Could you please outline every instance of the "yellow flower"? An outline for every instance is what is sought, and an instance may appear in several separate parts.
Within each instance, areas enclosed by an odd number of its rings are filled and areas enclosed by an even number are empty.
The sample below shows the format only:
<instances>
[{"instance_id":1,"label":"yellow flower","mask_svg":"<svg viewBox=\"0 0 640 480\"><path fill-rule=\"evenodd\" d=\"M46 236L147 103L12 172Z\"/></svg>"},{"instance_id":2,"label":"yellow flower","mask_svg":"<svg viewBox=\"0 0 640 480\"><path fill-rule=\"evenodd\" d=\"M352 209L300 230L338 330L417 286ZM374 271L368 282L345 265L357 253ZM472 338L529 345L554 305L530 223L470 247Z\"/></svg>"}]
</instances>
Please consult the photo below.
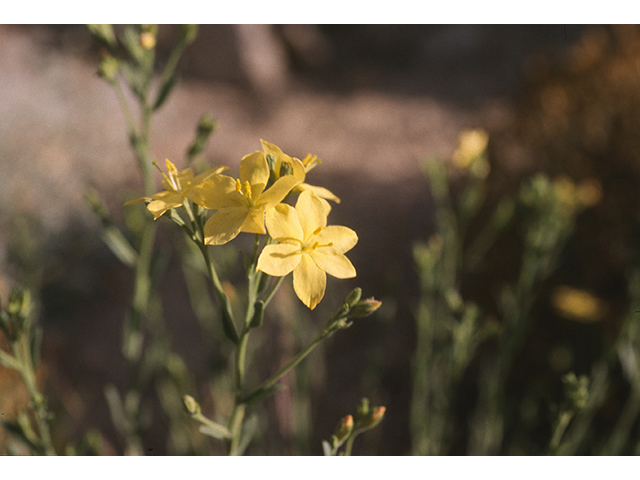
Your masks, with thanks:
<instances>
[{"instance_id":1,"label":"yellow flower","mask_svg":"<svg viewBox=\"0 0 640 480\"><path fill-rule=\"evenodd\" d=\"M206 222L204 230L206 244L217 245L225 244L234 238L241 232L265 234L264 213L282 201L292 189L304 179L304 168L300 160L291 163L292 173L281 177L269 188L265 190L269 179L269 171L265 152L255 152L244 157L240 163L240 179L235 179L225 175L218 175L209 179L196 189L197 203L208 209L217 210Z\"/></svg>"},{"instance_id":2,"label":"yellow flower","mask_svg":"<svg viewBox=\"0 0 640 480\"><path fill-rule=\"evenodd\" d=\"M603 319L606 314L606 307L603 301L586 291L566 286L558 286L553 292L551 298L551 302L553 306L560 314L566 318L578 321L587 322L595 322Z\"/></svg>"},{"instance_id":3,"label":"yellow flower","mask_svg":"<svg viewBox=\"0 0 640 480\"><path fill-rule=\"evenodd\" d=\"M154 220L161 216L168 210L172 208L176 208L183 205L186 197L194 200L193 193L195 188L204 181L218 174L227 169L227 167L219 167L213 168L195 177L193 171L189 168L179 172L173 163L166 159L166 167L169 174L166 174L160 170L164 178L162 184L165 190L149 197L143 197L125 203L126 206L144 201L150 202L147 205L148 210L154 215ZM156 167L157 163L153 162Z\"/></svg>"},{"instance_id":4,"label":"yellow flower","mask_svg":"<svg viewBox=\"0 0 640 480\"><path fill-rule=\"evenodd\" d=\"M486 178L490 170L490 166L485 156L489 140L489 135L483 130L477 129L475 130L466 130L461 133L459 137L459 145L453 155L453 161L455 166L461 170L467 170L473 175L479 178Z\"/></svg>"},{"instance_id":5,"label":"yellow flower","mask_svg":"<svg viewBox=\"0 0 640 480\"><path fill-rule=\"evenodd\" d=\"M356 272L354 267L344 254L357 244L358 237L354 231L344 226L326 226L329 205L309 191L303 191L298 198L295 208L287 204L280 204L266 213L265 221L269 234L278 244L268 245L264 248L258 260L257 269L273 276L283 276L293 271L293 284L295 293L307 307L313 310L324 296L326 284L326 273L339 278L355 278Z\"/></svg>"},{"instance_id":6,"label":"yellow flower","mask_svg":"<svg viewBox=\"0 0 640 480\"><path fill-rule=\"evenodd\" d=\"M276 178L279 178L282 166L293 163L295 159L284 153L278 146L262 140L260 140L265 154L274 156L276 162L274 168ZM303 182L296 186L295 190L300 191L308 190L315 194L319 198L331 200L340 204L340 199L327 189L323 187L308 185L310 184L304 183L304 177ZM304 166L305 170L305 174L321 162L316 155L308 154L301 162ZM301 161L296 158L295 160Z\"/></svg>"}]
</instances>

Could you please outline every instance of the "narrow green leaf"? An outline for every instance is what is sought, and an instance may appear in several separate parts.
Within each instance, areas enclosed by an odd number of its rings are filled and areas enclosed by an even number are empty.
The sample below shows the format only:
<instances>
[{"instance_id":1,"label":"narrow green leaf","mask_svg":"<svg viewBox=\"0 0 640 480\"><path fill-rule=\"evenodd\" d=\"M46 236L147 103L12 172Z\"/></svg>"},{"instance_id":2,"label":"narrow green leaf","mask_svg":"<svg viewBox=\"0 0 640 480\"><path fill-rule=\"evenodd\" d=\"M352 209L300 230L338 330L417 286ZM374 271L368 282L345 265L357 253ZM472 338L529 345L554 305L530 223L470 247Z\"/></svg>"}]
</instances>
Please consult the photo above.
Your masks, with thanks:
<instances>
[{"instance_id":1,"label":"narrow green leaf","mask_svg":"<svg viewBox=\"0 0 640 480\"><path fill-rule=\"evenodd\" d=\"M179 77L178 75L173 75L166 80L161 86L153 106L154 111L158 110L165 102L169 96L169 95L177 83L178 83Z\"/></svg>"},{"instance_id":2,"label":"narrow green leaf","mask_svg":"<svg viewBox=\"0 0 640 480\"><path fill-rule=\"evenodd\" d=\"M225 427L216 423L212 422L205 425L200 425L199 431L204 434L220 440L231 438L231 434L229 430Z\"/></svg>"},{"instance_id":3,"label":"narrow green leaf","mask_svg":"<svg viewBox=\"0 0 640 480\"><path fill-rule=\"evenodd\" d=\"M118 228L114 226L108 226L103 229L103 240L108 247L121 262L125 265L132 268L136 265L138 254L126 238Z\"/></svg>"},{"instance_id":4,"label":"narrow green leaf","mask_svg":"<svg viewBox=\"0 0 640 480\"><path fill-rule=\"evenodd\" d=\"M260 389L251 394L250 396L243 400L243 403L249 405L257 402L273 394L286 389L286 386L281 384L277 383L266 389Z\"/></svg>"},{"instance_id":5,"label":"narrow green leaf","mask_svg":"<svg viewBox=\"0 0 640 480\"><path fill-rule=\"evenodd\" d=\"M237 455L243 455L244 452L257 432L258 428L258 417L255 413L250 416L243 426L241 434L241 439L238 448Z\"/></svg>"}]
</instances>

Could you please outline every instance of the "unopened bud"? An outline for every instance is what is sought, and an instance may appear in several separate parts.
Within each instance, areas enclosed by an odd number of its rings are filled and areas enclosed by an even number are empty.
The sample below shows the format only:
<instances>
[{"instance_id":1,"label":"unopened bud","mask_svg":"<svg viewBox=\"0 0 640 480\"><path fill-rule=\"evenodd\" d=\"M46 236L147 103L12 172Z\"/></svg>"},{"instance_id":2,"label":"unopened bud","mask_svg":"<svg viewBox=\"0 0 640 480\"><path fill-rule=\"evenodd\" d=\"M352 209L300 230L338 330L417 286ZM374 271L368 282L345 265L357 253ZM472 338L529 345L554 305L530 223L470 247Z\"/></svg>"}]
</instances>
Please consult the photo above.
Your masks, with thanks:
<instances>
[{"instance_id":1,"label":"unopened bud","mask_svg":"<svg viewBox=\"0 0 640 480\"><path fill-rule=\"evenodd\" d=\"M352 430L354 425L354 421L352 415L347 415L346 417L342 418L337 427L335 433L335 435L339 441L345 438L350 434Z\"/></svg>"},{"instance_id":2,"label":"unopened bud","mask_svg":"<svg viewBox=\"0 0 640 480\"><path fill-rule=\"evenodd\" d=\"M98 69L98 75L106 80L111 83L113 83L116 81L120 66L120 62L117 58L113 56L104 49L102 56Z\"/></svg>"},{"instance_id":3,"label":"unopened bud","mask_svg":"<svg viewBox=\"0 0 640 480\"><path fill-rule=\"evenodd\" d=\"M11 292L7 306L7 311L11 316L24 318L28 316L31 307L30 298L30 294L28 290L15 289Z\"/></svg>"},{"instance_id":4,"label":"unopened bud","mask_svg":"<svg viewBox=\"0 0 640 480\"><path fill-rule=\"evenodd\" d=\"M362 291L361 288L357 287L349 294L345 300L345 304L346 304L350 307L355 306L359 301L360 300Z\"/></svg>"},{"instance_id":5,"label":"unopened bud","mask_svg":"<svg viewBox=\"0 0 640 480\"><path fill-rule=\"evenodd\" d=\"M281 165L279 173L279 177L284 177L282 176L290 175L293 173L293 169L292 165L288 162L283 162Z\"/></svg>"},{"instance_id":6,"label":"unopened bud","mask_svg":"<svg viewBox=\"0 0 640 480\"><path fill-rule=\"evenodd\" d=\"M270 172L273 172L275 175L275 170L276 160L275 156L271 154L267 154L266 157L267 164Z\"/></svg>"},{"instance_id":7,"label":"unopened bud","mask_svg":"<svg viewBox=\"0 0 640 480\"><path fill-rule=\"evenodd\" d=\"M349 317L363 318L369 316L379 309L382 303L381 301L375 300L373 297L368 299L362 300L355 304L351 309L349 313Z\"/></svg>"},{"instance_id":8,"label":"unopened bud","mask_svg":"<svg viewBox=\"0 0 640 480\"><path fill-rule=\"evenodd\" d=\"M377 422L382 419L386 411L386 407L384 406L380 406L375 409L373 414L371 416L371 421L373 422Z\"/></svg>"},{"instance_id":9,"label":"unopened bud","mask_svg":"<svg viewBox=\"0 0 640 480\"><path fill-rule=\"evenodd\" d=\"M361 401L361 402L356 411L356 421L359 423L366 417L370 414L370 408L369 399L364 397Z\"/></svg>"},{"instance_id":10,"label":"unopened bud","mask_svg":"<svg viewBox=\"0 0 640 480\"><path fill-rule=\"evenodd\" d=\"M201 413L201 409L199 404L197 402L192 396L188 395L183 395L183 404L187 412L192 415L197 415Z\"/></svg>"}]
</instances>

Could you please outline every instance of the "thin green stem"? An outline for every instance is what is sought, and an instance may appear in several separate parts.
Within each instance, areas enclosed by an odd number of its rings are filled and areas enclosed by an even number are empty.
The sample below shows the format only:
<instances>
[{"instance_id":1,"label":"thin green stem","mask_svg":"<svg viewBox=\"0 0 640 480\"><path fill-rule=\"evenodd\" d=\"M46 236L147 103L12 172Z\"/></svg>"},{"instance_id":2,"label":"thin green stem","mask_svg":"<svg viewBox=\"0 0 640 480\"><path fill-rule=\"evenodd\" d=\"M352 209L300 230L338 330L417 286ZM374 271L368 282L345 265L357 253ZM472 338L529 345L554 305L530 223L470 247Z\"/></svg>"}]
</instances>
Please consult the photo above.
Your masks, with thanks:
<instances>
[{"instance_id":1,"label":"thin green stem","mask_svg":"<svg viewBox=\"0 0 640 480\"><path fill-rule=\"evenodd\" d=\"M16 361L15 366L19 373L24 383L34 408L42 448L45 455L52 456L56 455L53 445L49 427L49 414L46 407L46 402L44 397L38 389L35 374L35 366L31 363L32 355L28 336L22 336L18 342L14 343L13 348Z\"/></svg>"},{"instance_id":2,"label":"thin green stem","mask_svg":"<svg viewBox=\"0 0 640 480\"><path fill-rule=\"evenodd\" d=\"M265 307L269 304L272 299L282 283L285 277L281 276L282 277L278 277L278 278L264 298L264 303Z\"/></svg>"},{"instance_id":3,"label":"thin green stem","mask_svg":"<svg viewBox=\"0 0 640 480\"><path fill-rule=\"evenodd\" d=\"M327 334L324 332L319 335L302 351L274 375L264 382L250 395L246 399L250 399L263 392L265 392L272 387L285 375L294 368L308 355L312 352L319 343L327 337Z\"/></svg>"},{"instance_id":4,"label":"thin green stem","mask_svg":"<svg viewBox=\"0 0 640 480\"><path fill-rule=\"evenodd\" d=\"M357 436L353 434L349 436L345 445L344 455L347 456L351 456L352 451L353 443L356 437Z\"/></svg>"}]
</instances>

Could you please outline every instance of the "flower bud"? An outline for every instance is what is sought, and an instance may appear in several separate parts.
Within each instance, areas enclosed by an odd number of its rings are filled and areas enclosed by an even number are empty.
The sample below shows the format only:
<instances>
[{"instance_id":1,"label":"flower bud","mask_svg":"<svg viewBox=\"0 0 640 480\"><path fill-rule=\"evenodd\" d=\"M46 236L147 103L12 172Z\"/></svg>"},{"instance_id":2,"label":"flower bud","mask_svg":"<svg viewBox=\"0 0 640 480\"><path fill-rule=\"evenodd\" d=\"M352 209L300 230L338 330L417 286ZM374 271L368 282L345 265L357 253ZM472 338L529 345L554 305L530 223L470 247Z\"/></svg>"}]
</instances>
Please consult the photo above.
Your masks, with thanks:
<instances>
[{"instance_id":1,"label":"flower bud","mask_svg":"<svg viewBox=\"0 0 640 480\"><path fill-rule=\"evenodd\" d=\"M356 305L359 301L360 300L362 291L361 288L357 287L349 294L345 300L345 304L346 304L350 307L352 307Z\"/></svg>"},{"instance_id":2,"label":"flower bud","mask_svg":"<svg viewBox=\"0 0 640 480\"><path fill-rule=\"evenodd\" d=\"M29 290L24 290L16 289L11 292L8 303L6 309L9 315L16 317L26 318L29 314L31 308L30 295Z\"/></svg>"},{"instance_id":3,"label":"flower bud","mask_svg":"<svg viewBox=\"0 0 640 480\"><path fill-rule=\"evenodd\" d=\"M343 441L344 439L348 437L353 429L354 424L353 415L347 415L346 417L342 418L338 425L334 434L338 441L339 442Z\"/></svg>"},{"instance_id":4,"label":"flower bud","mask_svg":"<svg viewBox=\"0 0 640 480\"><path fill-rule=\"evenodd\" d=\"M355 304L351 309L349 313L349 317L363 318L369 316L379 309L382 303L381 301L375 300L373 297L368 299L362 300Z\"/></svg>"},{"instance_id":5,"label":"flower bud","mask_svg":"<svg viewBox=\"0 0 640 480\"><path fill-rule=\"evenodd\" d=\"M293 173L293 169L292 165L288 162L283 161L281 165L279 173L279 177L284 177L282 176L290 175Z\"/></svg>"},{"instance_id":6,"label":"flower bud","mask_svg":"<svg viewBox=\"0 0 640 480\"><path fill-rule=\"evenodd\" d=\"M201 413L201 409L200 406L197 402L192 396L188 395L183 395L183 404L187 412L191 415L197 415Z\"/></svg>"},{"instance_id":7,"label":"flower bud","mask_svg":"<svg viewBox=\"0 0 640 480\"><path fill-rule=\"evenodd\" d=\"M367 398L362 398L361 402L356 411L356 415L355 418L358 423L360 423L364 418L368 416L370 412L370 408L369 399Z\"/></svg>"},{"instance_id":8,"label":"flower bud","mask_svg":"<svg viewBox=\"0 0 640 480\"><path fill-rule=\"evenodd\" d=\"M110 83L115 83L119 70L120 66L120 62L117 58L113 56L104 49L102 56L98 69L98 75L102 78L106 80Z\"/></svg>"}]
</instances>

